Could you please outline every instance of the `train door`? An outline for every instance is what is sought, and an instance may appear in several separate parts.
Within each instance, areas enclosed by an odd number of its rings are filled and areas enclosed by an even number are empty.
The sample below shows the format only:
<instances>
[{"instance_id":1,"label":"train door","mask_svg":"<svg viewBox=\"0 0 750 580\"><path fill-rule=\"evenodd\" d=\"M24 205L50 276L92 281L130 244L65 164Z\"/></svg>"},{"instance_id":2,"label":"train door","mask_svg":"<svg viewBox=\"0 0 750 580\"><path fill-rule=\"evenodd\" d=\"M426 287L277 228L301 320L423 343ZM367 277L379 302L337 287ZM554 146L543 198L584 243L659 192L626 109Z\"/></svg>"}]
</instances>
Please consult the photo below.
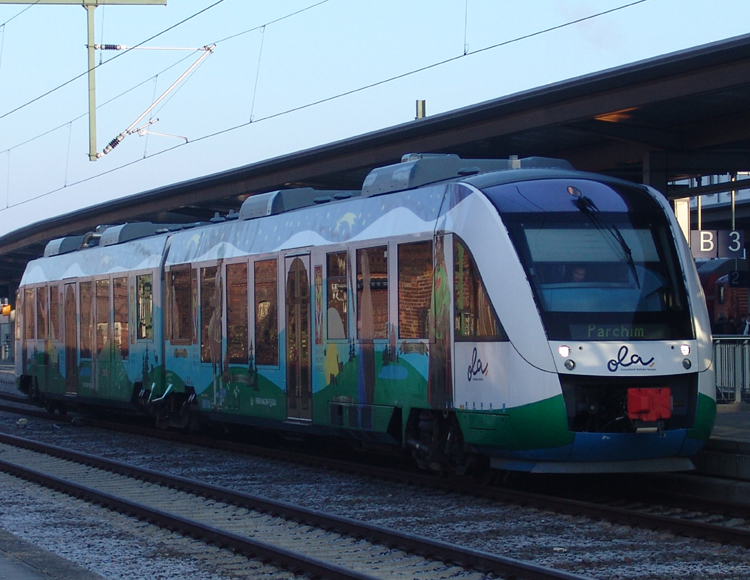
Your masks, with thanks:
<instances>
[{"instance_id":1,"label":"train door","mask_svg":"<svg viewBox=\"0 0 750 580\"><path fill-rule=\"evenodd\" d=\"M23 299L22 308L22 320L21 331L22 335L21 339L22 349L22 367L24 375L31 375L35 372L33 352L34 342L36 337L35 318L35 306L34 289L26 287L21 291Z\"/></svg>"},{"instance_id":2,"label":"train door","mask_svg":"<svg viewBox=\"0 0 750 580\"><path fill-rule=\"evenodd\" d=\"M94 389L97 396L106 396L110 387L111 367L111 320L110 279L95 280L95 347L93 359L94 373Z\"/></svg>"},{"instance_id":3,"label":"train door","mask_svg":"<svg viewBox=\"0 0 750 580\"><path fill-rule=\"evenodd\" d=\"M300 256L286 256L285 261L286 285L285 297L286 327L286 365L287 415L289 419L312 420L311 351L311 317L310 306L311 302L309 277L310 259L309 254Z\"/></svg>"},{"instance_id":4,"label":"train door","mask_svg":"<svg viewBox=\"0 0 750 580\"><path fill-rule=\"evenodd\" d=\"M39 286L36 290L36 312L37 340L36 344L38 372L37 373L39 383L43 390L49 392L50 364L50 359L48 346L49 330L49 286Z\"/></svg>"},{"instance_id":5,"label":"train door","mask_svg":"<svg viewBox=\"0 0 750 580\"><path fill-rule=\"evenodd\" d=\"M452 333L454 321L452 291L454 280L451 274L453 263L452 257L453 235L438 235L434 236L433 253L433 270L431 316L433 323L430 340L429 383L429 395L432 406L443 409L449 409L454 406L453 371L455 357Z\"/></svg>"},{"instance_id":6,"label":"train door","mask_svg":"<svg viewBox=\"0 0 750 580\"><path fill-rule=\"evenodd\" d=\"M48 329L49 343L48 347L49 365L49 379L54 385L54 391L58 393L64 389L60 379L62 375L60 367L60 356L59 356L62 338L60 323L60 287L58 283L54 283L49 286L49 314Z\"/></svg>"},{"instance_id":7,"label":"train door","mask_svg":"<svg viewBox=\"0 0 750 580\"><path fill-rule=\"evenodd\" d=\"M220 263L214 266L201 267L199 271L200 287L200 363L206 372L210 367L211 387L214 409L225 410L227 403L227 387L224 380L224 364L222 348L223 306L223 289L222 266Z\"/></svg>"},{"instance_id":8,"label":"train door","mask_svg":"<svg viewBox=\"0 0 750 580\"><path fill-rule=\"evenodd\" d=\"M77 395L78 379L77 326L77 318L76 314L77 310L76 289L75 283L65 283L64 288L64 350L65 380L66 395Z\"/></svg>"}]
</instances>

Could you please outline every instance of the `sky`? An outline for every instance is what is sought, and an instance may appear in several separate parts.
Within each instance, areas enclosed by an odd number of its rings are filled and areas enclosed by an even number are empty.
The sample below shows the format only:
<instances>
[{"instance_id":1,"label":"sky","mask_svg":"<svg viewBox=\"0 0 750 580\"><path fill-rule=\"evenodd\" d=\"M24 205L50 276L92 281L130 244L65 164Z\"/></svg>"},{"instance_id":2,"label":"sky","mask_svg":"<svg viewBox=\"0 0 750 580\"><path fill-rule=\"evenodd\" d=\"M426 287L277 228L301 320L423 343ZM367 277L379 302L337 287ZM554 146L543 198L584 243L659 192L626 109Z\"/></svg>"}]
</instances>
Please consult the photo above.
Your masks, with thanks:
<instances>
[{"instance_id":1,"label":"sky","mask_svg":"<svg viewBox=\"0 0 750 580\"><path fill-rule=\"evenodd\" d=\"M209 55L137 125L152 132L127 134L117 148L95 161L89 161L86 11L79 5L44 5L0 3L0 235L62 213L414 121L416 100L423 99L429 116L569 79L748 33L750 2L746 0L382 0L274 0L167 0L166 6L107 6L105 0L95 10L95 42L150 49L96 52L97 151L127 129L206 52L197 49L215 44Z\"/></svg>"}]
</instances>

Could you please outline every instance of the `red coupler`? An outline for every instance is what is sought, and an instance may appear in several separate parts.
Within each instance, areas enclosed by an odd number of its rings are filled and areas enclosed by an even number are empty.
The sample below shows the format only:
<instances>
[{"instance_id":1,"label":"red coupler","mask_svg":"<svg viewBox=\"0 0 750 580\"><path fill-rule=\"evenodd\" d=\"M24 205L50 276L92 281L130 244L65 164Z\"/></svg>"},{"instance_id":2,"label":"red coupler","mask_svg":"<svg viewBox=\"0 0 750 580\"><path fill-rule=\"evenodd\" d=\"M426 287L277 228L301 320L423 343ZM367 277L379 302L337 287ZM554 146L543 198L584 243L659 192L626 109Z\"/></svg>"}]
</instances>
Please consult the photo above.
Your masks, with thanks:
<instances>
[{"instance_id":1,"label":"red coupler","mask_svg":"<svg viewBox=\"0 0 750 580\"><path fill-rule=\"evenodd\" d=\"M632 388L628 390L628 418L650 422L671 418L671 392L669 388Z\"/></svg>"}]
</instances>

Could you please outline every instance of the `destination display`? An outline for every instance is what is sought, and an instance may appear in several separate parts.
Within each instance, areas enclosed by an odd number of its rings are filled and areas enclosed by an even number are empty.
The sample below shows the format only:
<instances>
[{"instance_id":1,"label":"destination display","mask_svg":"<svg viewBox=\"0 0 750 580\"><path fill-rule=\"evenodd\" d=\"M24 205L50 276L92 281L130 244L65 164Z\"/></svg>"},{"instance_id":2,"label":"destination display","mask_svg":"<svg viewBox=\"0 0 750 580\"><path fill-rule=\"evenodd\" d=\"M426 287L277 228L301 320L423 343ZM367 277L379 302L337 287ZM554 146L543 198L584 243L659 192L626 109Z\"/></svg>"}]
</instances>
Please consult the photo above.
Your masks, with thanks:
<instances>
[{"instance_id":1,"label":"destination display","mask_svg":"<svg viewBox=\"0 0 750 580\"><path fill-rule=\"evenodd\" d=\"M576 340L663 340L669 337L669 327L665 324L640 324L636 325L626 324L603 324L591 323L589 324L571 324L570 329L571 339Z\"/></svg>"}]
</instances>

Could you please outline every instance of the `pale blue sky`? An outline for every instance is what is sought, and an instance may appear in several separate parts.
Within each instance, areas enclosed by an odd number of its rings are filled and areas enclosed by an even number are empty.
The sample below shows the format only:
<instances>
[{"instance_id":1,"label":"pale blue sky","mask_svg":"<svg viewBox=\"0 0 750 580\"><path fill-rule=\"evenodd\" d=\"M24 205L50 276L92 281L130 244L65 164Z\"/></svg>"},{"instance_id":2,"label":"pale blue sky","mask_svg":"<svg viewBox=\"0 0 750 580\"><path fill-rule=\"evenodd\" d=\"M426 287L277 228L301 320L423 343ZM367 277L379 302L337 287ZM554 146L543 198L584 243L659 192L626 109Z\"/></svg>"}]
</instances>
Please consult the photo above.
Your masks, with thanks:
<instances>
[{"instance_id":1,"label":"pale blue sky","mask_svg":"<svg viewBox=\"0 0 750 580\"><path fill-rule=\"evenodd\" d=\"M168 0L167 6L101 6L96 9L96 42L133 46L207 9L145 45L153 47L198 47L216 42L216 49L184 84L156 109L153 131L187 137L189 142L174 137L129 135L113 152L93 163L88 160L86 12L79 6L0 5L0 74L0 236L22 225L82 207L412 121L417 99L426 99L428 116L628 63L747 33L750 20L750 0L648 0L629 6L634 0L379 0L277 0L273 2L242 0ZM127 53L104 52L97 73L97 142L99 150L130 125L200 54L181 51L134 51ZM622 6L621 10L490 49L483 49ZM358 89L451 59L448 63L362 90ZM33 100L80 75L84 75L43 98Z\"/></svg>"}]
</instances>

